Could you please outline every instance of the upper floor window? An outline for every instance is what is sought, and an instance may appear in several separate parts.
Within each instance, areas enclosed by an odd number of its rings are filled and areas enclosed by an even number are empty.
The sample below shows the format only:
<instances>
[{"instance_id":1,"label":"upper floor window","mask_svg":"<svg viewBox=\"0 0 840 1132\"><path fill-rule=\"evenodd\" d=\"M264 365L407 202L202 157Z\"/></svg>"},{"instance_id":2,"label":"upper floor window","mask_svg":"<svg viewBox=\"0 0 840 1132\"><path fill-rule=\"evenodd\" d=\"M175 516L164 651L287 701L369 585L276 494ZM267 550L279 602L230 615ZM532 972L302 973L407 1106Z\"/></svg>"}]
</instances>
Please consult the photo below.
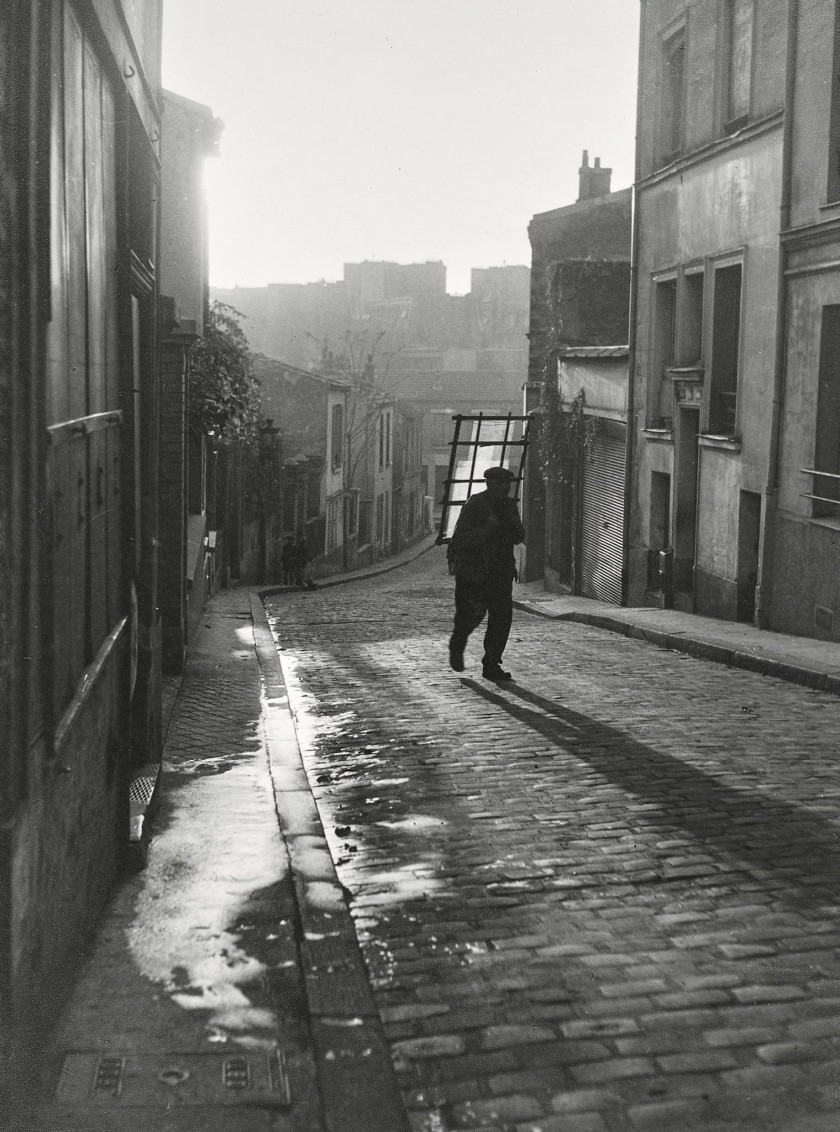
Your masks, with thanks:
<instances>
[{"instance_id":1,"label":"upper floor window","mask_svg":"<svg viewBox=\"0 0 840 1132\"><path fill-rule=\"evenodd\" d=\"M714 273L712 342L709 408L709 433L730 436L735 433L740 349L740 323L742 284L742 265L738 263L717 268Z\"/></svg>"},{"instance_id":2,"label":"upper floor window","mask_svg":"<svg viewBox=\"0 0 840 1132\"><path fill-rule=\"evenodd\" d=\"M653 292L653 312L652 369L650 423L655 427L668 427L673 417L673 400L672 383L669 370L675 363L676 325L676 307L677 289L676 278L655 281Z\"/></svg>"},{"instance_id":3,"label":"upper floor window","mask_svg":"<svg viewBox=\"0 0 840 1132\"><path fill-rule=\"evenodd\" d=\"M725 25L726 44L725 63L725 126L730 129L741 124L748 118L750 109L753 39L753 12L754 0L725 0Z\"/></svg>"},{"instance_id":4,"label":"upper floor window","mask_svg":"<svg viewBox=\"0 0 840 1132\"><path fill-rule=\"evenodd\" d=\"M383 468L391 465L391 411L380 413L379 422L379 466Z\"/></svg>"},{"instance_id":5,"label":"upper floor window","mask_svg":"<svg viewBox=\"0 0 840 1132\"><path fill-rule=\"evenodd\" d=\"M702 270L695 268L684 273L680 306L679 336L679 350L678 363L682 366L700 365L702 356L704 274Z\"/></svg>"},{"instance_id":6,"label":"upper floor window","mask_svg":"<svg viewBox=\"0 0 840 1132\"><path fill-rule=\"evenodd\" d=\"M344 410L342 404L334 404L332 408L331 435L331 466L333 471L337 471L343 464L344 436Z\"/></svg>"},{"instance_id":7,"label":"upper floor window","mask_svg":"<svg viewBox=\"0 0 840 1132\"><path fill-rule=\"evenodd\" d=\"M660 154L664 160L678 155L683 149L685 142L686 78L686 35L684 26L663 42L660 112Z\"/></svg>"},{"instance_id":8,"label":"upper floor window","mask_svg":"<svg viewBox=\"0 0 840 1132\"><path fill-rule=\"evenodd\" d=\"M840 201L840 8L838 8L835 17L835 35L832 72L829 138L829 151L827 197L828 202Z\"/></svg>"}]
</instances>

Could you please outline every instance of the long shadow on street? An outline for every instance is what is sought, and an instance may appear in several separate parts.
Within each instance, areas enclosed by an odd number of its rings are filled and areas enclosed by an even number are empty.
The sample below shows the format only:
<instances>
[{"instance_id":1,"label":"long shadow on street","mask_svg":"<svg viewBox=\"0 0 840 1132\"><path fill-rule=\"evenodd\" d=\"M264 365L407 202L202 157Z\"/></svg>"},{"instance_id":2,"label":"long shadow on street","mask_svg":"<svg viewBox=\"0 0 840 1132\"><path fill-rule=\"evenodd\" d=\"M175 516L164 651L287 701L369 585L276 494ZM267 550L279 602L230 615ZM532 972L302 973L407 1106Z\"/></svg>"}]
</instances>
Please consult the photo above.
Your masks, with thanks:
<instances>
[{"instance_id":1,"label":"long shadow on street","mask_svg":"<svg viewBox=\"0 0 840 1132\"><path fill-rule=\"evenodd\" d=\"M609 780L634 795L655 803L659 810L646 813L648 819L684 829L711 848L731 855L744 863L745 868L769 872L784 889L786 901L812 909L820 899L835 899L840 888L840 872L837 865L838 829L803 807L731 788L718 779L677 758L631 738L626 733L537 694L517 684L504 685L507 696L465 677L461 684L567 752L578 757Z\"/></svg>"}]
</instances>

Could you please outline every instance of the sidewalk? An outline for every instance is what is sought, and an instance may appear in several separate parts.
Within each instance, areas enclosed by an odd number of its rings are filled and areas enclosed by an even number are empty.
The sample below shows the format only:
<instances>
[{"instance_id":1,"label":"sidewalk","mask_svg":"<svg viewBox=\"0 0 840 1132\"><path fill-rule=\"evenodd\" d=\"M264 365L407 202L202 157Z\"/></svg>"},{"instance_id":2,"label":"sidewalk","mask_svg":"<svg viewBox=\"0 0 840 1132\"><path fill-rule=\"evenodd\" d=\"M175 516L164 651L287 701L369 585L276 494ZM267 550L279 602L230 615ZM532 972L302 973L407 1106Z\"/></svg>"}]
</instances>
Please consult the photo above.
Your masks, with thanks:
<instances>
[{"instance_id":1,"label":"sidewalk","mask_svg":"<svg viewBox=\"0 0 840 1132\"><path fill-rule=\"evenodd\" d=\"M115 894L47 1048L34 1108L17 1118L20 1132L220 1132L405 1132L406 1118L349 913L302 764L277 650L260 600L253 590L235 589L215 595L205 610L174 705L167 733L159 805L146 870L125 880Z\"/></svg>"},{"instance_id":2,"label":"sidewalk","mask_svg":"<svg viewBox=\"0 0 840 1132\"><path fill-rule=\"evenodd\" d=\"M835 694L840 695L840 644L758 629L754 625L719 620L676 611L642 607L624 608L607 605L597 600L546 592L542 581L514 586L514 604L516 608L546 618L578 622L644 640L661 647L760 673Z\"/></svg>"}]
</instances>

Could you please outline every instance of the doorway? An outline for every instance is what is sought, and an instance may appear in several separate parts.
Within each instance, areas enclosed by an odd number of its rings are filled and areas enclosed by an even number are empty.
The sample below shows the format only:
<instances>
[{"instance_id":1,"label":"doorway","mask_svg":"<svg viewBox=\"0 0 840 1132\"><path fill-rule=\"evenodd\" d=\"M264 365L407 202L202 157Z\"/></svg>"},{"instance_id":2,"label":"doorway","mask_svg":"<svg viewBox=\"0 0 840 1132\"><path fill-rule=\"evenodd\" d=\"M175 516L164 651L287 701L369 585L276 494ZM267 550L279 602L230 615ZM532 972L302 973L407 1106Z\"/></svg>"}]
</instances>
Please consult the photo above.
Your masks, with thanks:
<instances>
[{"instance_id":1,"label":"doorway","mask_svg":"<svg viewBox=\"0 0 840 1132\"><path fill-rule=\"evenodd\" d=\"M737 621L753 623L755 614L755 594L758 572L760 524L761 518L761 494L742 490L740 494L739 513L737 575Z\"/></svg>"},{"instance_id":2,"label":"doorway","mask_svg":"<svg viewBox=\"0 0 840 1132\"><path fill-rule=\"evenodd\" d=\"M673 534L674 562L673 568L674 608L693 613L694 597L694 570L696 539L699 412L697 407L680 407L677 414L677 425L675 464L676 477Z\"/></svg>"}]
</instances>

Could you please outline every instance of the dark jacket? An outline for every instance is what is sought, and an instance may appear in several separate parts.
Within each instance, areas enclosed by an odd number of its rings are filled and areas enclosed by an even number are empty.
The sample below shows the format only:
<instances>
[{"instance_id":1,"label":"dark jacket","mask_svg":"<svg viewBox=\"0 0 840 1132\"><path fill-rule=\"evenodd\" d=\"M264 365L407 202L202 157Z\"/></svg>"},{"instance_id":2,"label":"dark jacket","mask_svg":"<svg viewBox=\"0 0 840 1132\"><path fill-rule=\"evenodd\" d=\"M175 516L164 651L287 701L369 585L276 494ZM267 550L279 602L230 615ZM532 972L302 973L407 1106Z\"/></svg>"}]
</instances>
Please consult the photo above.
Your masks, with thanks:
<instances>
[{"instance_id":1,"label":"dark jacket","mask_svg":"<svg viewBox=\"0 0 840 1132\"><path fill-rule=\"evenodd\" d=\"M450 543L448 556L455 576L474 582L483 582L492 577L507 576L513 579L516 569L513 547L524 541L525 534L515 501L510 498L493 499L486 490L470 496L463 507Z\"/></svg>"}]
</instances>

